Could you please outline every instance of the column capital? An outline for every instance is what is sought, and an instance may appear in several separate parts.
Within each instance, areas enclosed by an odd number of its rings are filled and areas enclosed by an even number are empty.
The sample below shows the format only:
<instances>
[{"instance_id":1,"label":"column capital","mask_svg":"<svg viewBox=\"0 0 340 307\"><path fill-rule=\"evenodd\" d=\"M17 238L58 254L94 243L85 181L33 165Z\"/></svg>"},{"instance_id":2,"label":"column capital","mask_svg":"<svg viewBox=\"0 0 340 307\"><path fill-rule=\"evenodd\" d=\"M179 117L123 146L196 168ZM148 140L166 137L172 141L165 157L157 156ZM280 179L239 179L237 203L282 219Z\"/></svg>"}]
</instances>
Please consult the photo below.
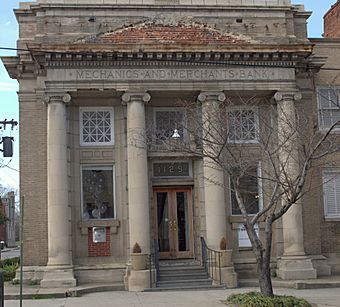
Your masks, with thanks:
<instances>
[{"instance_id":1,"label":"column capital","mask_svg":"<svg viewBox=\"0 0 340 307\"><path fill-rule=\"evenodd\" d=\"M122 103L125 104L130 103L128 102L139 101L145 103L149 102L151 100L151 96L149 93L145 92L125 92L122 96Z\"/></svg>"},{"instance_id":2,"label":"column capital","mask_svg":"<svg viewBox=\"0 0 340 307\"><path fill-rule=\"evenodd\" d=\"M47 105L51 103L63 103L66 105L68 105L71 101L71 95L68 93L62 92L64 93L55 93L47 94L47 93L43 95L42 99L45 105Z\"/></svg>"},{"instance_id":3,"label":"column capital","mask_svg":"<svg viewBox=\"0 0 340 307\"><path fill-rule=\"evenodd\" d=\"M286 100L298 101L302 99L302 94L298 91L290 90L292 91L277 91L274 95L274 99L277 103L278 102Z\"/></svg>"},{"instance_id":4,"label":"column capital","mask_svg":"<svg viewBox=\"0 0 340 307\"><path fill-rule=\"evenodd\" d=\"M205 92L201 92L198 96L198 99L200 102L213 101L223 102L226 98L225 94L223 92L209 91L203 91Z\"/></svg>"}]
</instances>

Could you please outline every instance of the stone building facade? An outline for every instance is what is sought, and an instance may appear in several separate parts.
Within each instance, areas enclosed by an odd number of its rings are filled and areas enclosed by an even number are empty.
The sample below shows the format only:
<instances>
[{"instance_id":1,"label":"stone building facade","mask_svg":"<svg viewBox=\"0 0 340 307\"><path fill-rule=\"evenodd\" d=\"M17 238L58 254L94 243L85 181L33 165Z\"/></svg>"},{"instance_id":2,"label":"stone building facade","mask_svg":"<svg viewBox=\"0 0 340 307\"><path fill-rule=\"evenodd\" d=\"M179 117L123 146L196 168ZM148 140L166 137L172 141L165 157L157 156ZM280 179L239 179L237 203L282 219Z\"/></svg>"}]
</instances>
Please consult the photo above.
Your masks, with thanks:
<instances>
[{"instance_id":1,"label":"stone building facade","mask_svg":"<svg viewBox=\"0 0 340 307\"><path fill-rule=\"evenodd\" d=\"M143 252L149 254L158 246L161 259L202 259L200 237L204 237L209 247L218 250L221 238L225 237L233 255L234 268L240 279L256 275L255 259L242 225L242 217L234 208L228 176L217 168L207 167L207 161L192 154L159 150L158 146L146 146L144 137L153 127L152 140L175 138L191 138L181 129L187 117L177 101L194 101L203 113L224 104L230 97L266 97L267 105L258 103L256 113L244 106L233 113L239 143L249 143L249 150L256 150L257 114L265 114L268 106L278 106L294 118L296 113L308 113L321 129L337 118L337 109L323 107L320 91L326 95L338 81L337 73L320 69L324 64L328 67L337 66L337 42L307 39L306 21L310 15L302 6L291 4L290 0L188 0L76 0L40 0L21 4L15 12L20 30L17 56L2 59L11 76L19 81L21 194L25 196L24 244L25 248L24 270L26 279L40 280L42 287L58 286L89 282L123 282L129 260L134 245L137 241ZM340 215L339 190L328 184L329 169L318 168L310 177L317 186L301 200L303 204L290 209L286 216L274 227L272 266L282 279L304 279L340 273L339 227ZM256 189L254 215L259 210L264 187L257 182L246 189ZM134 277L146 287L149 272ZM285 127L279 111L275 120ZM265 226L259 223L259 235L263 234ZM213 184L206 178L213 178L222 184ZM261 167L257 166L254 173L259 174ZM244 120L246 129L238 126ZM322 197L329 192L333 197Z\"/></svg>"}]
</instances>

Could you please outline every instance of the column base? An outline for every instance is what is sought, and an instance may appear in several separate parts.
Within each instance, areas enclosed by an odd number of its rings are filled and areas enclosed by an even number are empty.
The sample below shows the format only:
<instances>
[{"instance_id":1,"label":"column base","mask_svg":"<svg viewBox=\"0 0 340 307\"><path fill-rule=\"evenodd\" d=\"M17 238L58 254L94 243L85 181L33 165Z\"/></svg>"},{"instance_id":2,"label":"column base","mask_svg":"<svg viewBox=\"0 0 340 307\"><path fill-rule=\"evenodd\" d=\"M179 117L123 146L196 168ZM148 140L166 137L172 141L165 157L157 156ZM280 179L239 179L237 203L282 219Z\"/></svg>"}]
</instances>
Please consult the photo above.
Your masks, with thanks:
<instances>
[{"instance_id":1,"label":"column base","mask_svg":"<svg viewBox=\"0 0 340 307\"><path fill-rule=\"evenodd\" d=\"M278 268L277 273L278 277L284 280L315 279L317 278L317 273L313 266L311 259L305 256L282 256L278 261Z\"/></svg>"},{"instance_id":2,"label":"column base","mask_svg":"<svg viewBox=\"0 0 340 307\"><path fill-rule=\"evenodd\" d=\"M221 270L221 279L222 283L226 285L228 289L229 288L237 288L238 286L238 278L233 266L231 267L222 267Z\"/></svg>"},{"instance_id":3,"label":"column base","mask_svg":"<svg viewBox=\"0 0 340 307\"><path fill-rule=\"evenodd\" d=\"M127 270L124 278L126 290L132 292L140 292L145 290L146 289L151 288L150 281L150 271L148 270Z\"/></svg>"},{"instance_id":4,"label":"column base","mask_svg":"<svg viewBox=\"0 0 340 307\"><path fill-rule=\"evenodd\" d=\"M73 267L71 266L61 266L51 267L47 266L45 270L43 278L40 283L41 288L63 288L76 286L76 280L74 277Z\"/></svg>"}]
</instances>

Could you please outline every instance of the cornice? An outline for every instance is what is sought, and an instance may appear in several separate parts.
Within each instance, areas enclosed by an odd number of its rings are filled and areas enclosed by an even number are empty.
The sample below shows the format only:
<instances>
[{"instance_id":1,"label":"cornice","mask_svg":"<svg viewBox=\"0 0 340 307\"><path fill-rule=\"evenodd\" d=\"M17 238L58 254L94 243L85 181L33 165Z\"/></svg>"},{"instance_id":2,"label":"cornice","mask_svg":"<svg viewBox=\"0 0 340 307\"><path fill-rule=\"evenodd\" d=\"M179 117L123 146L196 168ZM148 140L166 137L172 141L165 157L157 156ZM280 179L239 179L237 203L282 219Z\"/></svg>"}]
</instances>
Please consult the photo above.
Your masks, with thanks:
<instances>
[{"instance_id":1,"label":"cornice","mask_svg":"<svg viewBox=\"0 0 340 307\"><path fill-rule=\"evenodd\" d=\"M305 67L308 55L299 53L277 52L262 52L264 53L256 52L135 52L111 52L107 53L47 53L34 56L45 68L82 67L128 67L135 66L139 67L152 66L156 67L165 66L211 66L215 65L256 66L289 67Z\"/></svg>"}]
</instances>

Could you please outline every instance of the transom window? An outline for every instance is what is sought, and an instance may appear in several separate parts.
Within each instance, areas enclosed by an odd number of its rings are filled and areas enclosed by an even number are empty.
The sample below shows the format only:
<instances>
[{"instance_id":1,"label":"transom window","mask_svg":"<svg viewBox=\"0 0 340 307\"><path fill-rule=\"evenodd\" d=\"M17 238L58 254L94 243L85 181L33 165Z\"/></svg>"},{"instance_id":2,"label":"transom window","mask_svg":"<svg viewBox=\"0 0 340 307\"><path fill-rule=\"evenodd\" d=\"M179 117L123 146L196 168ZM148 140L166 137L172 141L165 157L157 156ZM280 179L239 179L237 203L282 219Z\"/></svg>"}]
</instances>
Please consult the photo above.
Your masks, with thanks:
<instances>
[{"instance_id":1,"label":"transom window","mask_svg":"<svg viewBox=\"0 0 340 307\"><path fill-rule=\"evenodd\" d=\"M323 172L323 188L324 204L325 218L340 218L340 170L338 171L327 171Z\"/></svg>"},{"instance_id":2,"label":"transom window","mask_svg":"<svg viewBox=\"0 0 340 307\"><path fill-rule=\"evenodd\" d=\"M228 125L228 134L229 132L228 141L231 143L254 143L258 141L258 118L257 109L253 108L238 107L234 107L227 111Z\"/></svg>"},{"instance_id":3,"label":"transom window","mask_svg":"<svg viewBox=\"0 0 340 307\"><path fill-rule=\"evenodd\" d=\"M261 169L259 162L257 165L249 169L246 175L240 178L240 192L248 214L257 214L262 207L262 192ZM230 195L231 203L232 215L241 215L241 212L239 208L234 189L232 182L230 180Z\"/></svg>"},{"instance_id":4,"label":"transom window","mask_svg":"<svg viewBox=\"0 0 340 307\"><path fill-rule=\"evenodd\" d=\"M113 166L83 166L81 169L82 200L82 216L84 220L93 219L107 219L114 218L114 170Z\"/></svg>"},{"instance_id":5,"label":"transom window","mask_svg":"<svg viewBox=\"0 0 340 307\"><path fill-rule=\"evenodd\" d=\"M114 142L113 119L113 108L80 108L80 131L81 139L80 141L81 145L112 145Z\"/></svg>"},{"instance_id":6,"label":"transom window","mask_svg":"<svg viewBox=\"0 0 340 307\"><path fill-rule=\"evenodd\" d=\"M319 112L319 121L320 129L327 129L329 128L340 119L340 88L321 87L317 89L318 106ZM337 127L336 130L340 130Z\"/></svg>"},{"instance_id":7,"label":"transom window","mask_svg":"<svg viewBox=\"0 0 340 307\"><path fill-rule=\"evenodd\" d=\"M155 122L154 129L155 129L154 133L156 144L160 144L165 141L172 137L177 138L184 138L185 113L183 109L179 109L157 108L159 109L154 110L154 124Z\"/></svg>"}]
</instances>

